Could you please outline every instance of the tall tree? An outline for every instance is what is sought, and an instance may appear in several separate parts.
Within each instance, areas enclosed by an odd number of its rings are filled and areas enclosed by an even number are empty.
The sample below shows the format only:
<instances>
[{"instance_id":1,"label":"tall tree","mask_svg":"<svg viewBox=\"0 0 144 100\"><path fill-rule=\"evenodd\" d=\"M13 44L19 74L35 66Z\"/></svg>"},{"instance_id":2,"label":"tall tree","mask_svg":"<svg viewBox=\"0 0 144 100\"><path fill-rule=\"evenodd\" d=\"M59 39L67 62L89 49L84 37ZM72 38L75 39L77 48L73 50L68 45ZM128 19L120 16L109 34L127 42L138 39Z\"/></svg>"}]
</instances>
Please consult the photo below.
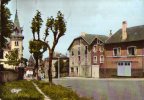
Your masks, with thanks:
<instances>
[{"instance_id":1,"label":"tall tree","mask_svg":"<svg viewBox=\"0 0 144 100\"><path fill-rule=\"evenodd\" d=\"M29 45L30 53L32 53L36 62L35 69L37 72L37 80L39 80L38 75L38 60L41 60L42 58L43 53L47 50L47 47L45 43L43 43L40 39L40 29L43 21L41 17L41 14L38 10L37 13L33 19L32 22L32 26L31 27L33 36L33 40L29 41ZM37 33L37 40L35 37L35 33Z\"/></svg>"},{"instance_id":2,"label":"tall tree","mask_svg":"<svg viewBox=\"0 0 144 100\"><path fill-rule=\"evenodd\" d=\"M59 11L58 10L57 17L55 19L52 17L51 17L47 19L46 28L45 32L44 41L46 41L46 40L49 35L50 31L53 33L53 43L51 48L48 42L44 42L46 43L49 50L49 71L48 69L49 81L51 85L52 83L52 61L53 53L57 44L59 40L64 34L66 30L66 23L64 19L64 15Z\"/></svg>"},{"instance_id":3,"label":"tall tree","mask_svg":"<svg viewBox=\"0 0 144 100\"><path fill-rule=\"evenodd\" d=\"M64 34L66 30L66 23L64 19L64 15L59 11L58 10L57 16L56 18L50 17L48 18L46 23L46 27L43 40L40 39L40 31L39 31L41 27L40 26L42 25L42 21L38 14L40 13L38 10L36 16L38 15L38 17L33 18L32 23L32 28L31 26L33 35L34 36L33 39L35 39L35 32L37 32L38 36L38 40L42 42L41 43L45 44L47 47L49 51L49 67L48 65L49 69L48 72L49 78L49 82L51 85L52 81L52 61L53 53L57 44L59 40ZM51 47L50 45L47 41L47 39L50 33L54 34L53 35L53 43Z\"/></svg>"},{"instance_id":4,"label":"tall tree","mask_svg":"<svg viewBox=\"0 0 144 100\"><path fill-rule=\"evenodd\" d=\"M13 31L13 23L11 19L10 21L11 14L9 10L6 6L10 0L1 0L1 18L0 22L1 20L0 24L1 28L0 26L0 50L5 47L6 47L7 42L8 42L6 38L9 38L11 34Z\"/></svg>"}]
</instances>

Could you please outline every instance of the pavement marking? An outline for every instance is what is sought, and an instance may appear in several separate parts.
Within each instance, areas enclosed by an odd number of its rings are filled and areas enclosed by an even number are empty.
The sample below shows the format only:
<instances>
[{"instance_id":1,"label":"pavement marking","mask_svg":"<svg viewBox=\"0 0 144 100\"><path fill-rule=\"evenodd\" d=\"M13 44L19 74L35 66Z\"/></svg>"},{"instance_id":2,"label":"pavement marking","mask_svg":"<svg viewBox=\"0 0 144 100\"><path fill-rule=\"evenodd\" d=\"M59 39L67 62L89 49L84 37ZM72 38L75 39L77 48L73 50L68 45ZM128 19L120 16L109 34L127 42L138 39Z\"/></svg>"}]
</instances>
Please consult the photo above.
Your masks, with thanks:
<instances>
[{"instance_id":1,"label":"pavement marking","mask_svg":"<svg viewBox=\"0 0 144 100\"><path fill-rule=\"evenodd\" d=\"M40 93L44 96L44 100L52 100L50 98L43 93L37 85L33 82L32 82L34 86L35 86L39 93Z\"/></svg>"}]
</instances>

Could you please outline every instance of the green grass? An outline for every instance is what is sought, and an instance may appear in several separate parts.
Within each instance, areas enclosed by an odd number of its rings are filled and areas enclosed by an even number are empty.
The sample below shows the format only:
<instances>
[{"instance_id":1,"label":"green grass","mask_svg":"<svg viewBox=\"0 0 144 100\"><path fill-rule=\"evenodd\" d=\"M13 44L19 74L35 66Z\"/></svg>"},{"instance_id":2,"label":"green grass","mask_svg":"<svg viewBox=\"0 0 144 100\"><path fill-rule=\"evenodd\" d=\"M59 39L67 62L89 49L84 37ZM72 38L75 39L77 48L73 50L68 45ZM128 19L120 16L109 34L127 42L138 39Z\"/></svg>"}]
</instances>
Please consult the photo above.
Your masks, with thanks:
<instances>
[{"instance_id":1,"label":"green grass","mask_svg":"<svg viewBox=\"0 0 144 100\"><path fill-rule=\"evenodd\" d=\"M32 82L25 80L22 80L18 81L7 82L4 84L0 84L0 98L3 100L42 100L44 99L43 95L40 94L33 85ZM22 91L17 94L13 94L11 93L11 89L22 89Z\"/></svg>"},{"instance_id":2,"label":"green grass","mask_svg":"<svg viewBox=\"0 0 144 100\"><path fill-rule=\"evenodd\" d=\"M63 87L60 85L53 85L55 84L50 85L49 83L40 81L34 81L38 86L45 94L45 95L49 96L52 100L93 100L91 98L81 97L79 97L79 95L71 89L67 89Z\"/></svg>"}]
</instances>

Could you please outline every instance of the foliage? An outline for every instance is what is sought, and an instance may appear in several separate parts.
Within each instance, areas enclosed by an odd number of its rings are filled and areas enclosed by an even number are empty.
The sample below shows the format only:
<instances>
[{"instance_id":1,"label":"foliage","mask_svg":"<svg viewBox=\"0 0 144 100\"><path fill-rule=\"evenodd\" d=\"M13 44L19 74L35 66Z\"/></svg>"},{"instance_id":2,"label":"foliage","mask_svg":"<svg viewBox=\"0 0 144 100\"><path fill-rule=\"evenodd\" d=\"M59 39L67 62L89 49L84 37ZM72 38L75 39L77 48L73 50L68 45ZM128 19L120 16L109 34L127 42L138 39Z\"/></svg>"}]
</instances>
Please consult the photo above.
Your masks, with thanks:
<instances>
[{"instance_id":1,"label":"foliage","mask_svg":"<svg viewBox=\"0 0 144 100\"><path fill-rule=\"evenodd\" d=\"M11 51L7 54L6 55L5 57L9 60L5 62L7 63L6 64L17 66L18 66L21 61L18 56L18 51L19 50L15 49Z\"/></svg>"},{"instance_id":2,"label":"foliage","mask_svg":"<svg viewBox=\"0 0 144 100\"><path fill-rule=\"evenodd\" d=\"M64 15L59 11L58 10L57 16L56 18L50 17L48 18L46 23L46 27L43 40L40 39L40 29L43 21L41 17L41 14L38 10L37 13L33 19L32 20L32 25L31 27L33 35L33 41L35 41L36 40L35 35L36 32L38 37L37 42L38 40L41 44L46 46L49 51L49 72L48 70L49 78L49 82L52 83L52 59L53 53L58 42L60 38L61 37L63 36L66 30L66 22L64 20ZM34 54L35 58L37 58L38 59L41 54L45 52L46 49L39 54L40 53L34 53L32 52L36 52L40 50L41 49L37 47L39 47L39 43L31 43L31 40L29 43L30 47L28 48L30 48L30 52ZM50 46L47 40L46 40L48 37L50 33L51 32L52 32L54 38L53 39L53 43L51 48ZM36 65L38 65L37 62L36 60Z\"/></svg>"},{"instance_id":3,"label":"foliage","mask_svg":"<svg viewBox=\"0 0 144 100\"><path fill-rule=\"evenodd\" d=\"M67 89L63 87L60 85L51 84L51 85L48 83L40 81L38 82L39 81L35 81L35 82L42 91L53 100L92 100L85 97L79 97L79 95L71 89Z\"/></svg>"},{"instance_id":4,"label":"foliage","mask_svg":"<svg viewBox=\"0 0 144 100\"><path fill-rule=\"evenodd\" d=\"M9 60L5 62L7 64L17 66L22 62L24 65L25 66L27 66L27 61L29 61L25 58L23 58L19 59L18 54L18 49L14 49L14 50L8 52L8 55L7 53L5 57Z\"/></svg>"},{"instance_id":5,"label":"foliage","mask_svg":"<svg viewBox=\"0 0 144 100\"><path fill-rule=\"evenodd\" d=\"M68 73L69 71L69 64L68 59L65 63L61 58L59 61L60 71L61 75L65 73ZM56 71L56 78L58 75L58 62L57 60L55 64L54 64Z\"/></svg>"},{"instance_id":6,"label":"foliage","mask_svg":"<svg viewBox=\"0 0 144 100\"><path fill-rule=\"evenodd\" d=\"M32 40L34 41L29 41L29 45L30 53L33 53L34 58L36 59L37 58L42 59L42 54L47 50L47 46L43 43L42 42L37 40Z\"/></svg>"},{"instance_id":7,"label":"foliage","mask_svg":"<svg viewBox=\"0 0 144 100\"><path fill-rule=\"evenodd\" d=\"M0 90L1 90L0 94L0 98L3 100L42 100L44 99L43 95L40 94L36 89L32 83L32 82L24 80L19 80L21 81L16 81L8 82L4 84L0 84ZM22 91L17 94L13 94L9 91L11 91L11 89L22 89Z\"/></svg>"},{"instance_id":8,"label":"foliage","mask_svg":"<svg viewBox=\"0 0 144 100\"><path fill-rule=\"evenodd\" d=\"M27 65L28 60L25 58L21 58L21 62L23 62L25 68Z\"/></svg>"},{"instance_id":9,"label":"foliage","mask_svg":"<svg viewBox=\"0 0 144 100\"><path fill-rule=\"evenodd\" d=\"M12 20L10 20L11 15L10 11L6 6L10 0L1 0L1 13L0 28L0 34L1 32L0 37L0 49L6 47L7 42L8 42L6 38L10 38L10 36L13 31L13 24Z\"/></svg>"},{"instance_id":10,"label":"foliage","mask_svg":"<svg viewBox=\"0 0 144 100\"><path fill-rule=\"evenodd\" d=\"M46 43L43 43L40 39L40 29L43 21L41 17L41 13L37 10L37 12L35 16L32 21L31 27L33 36L33 40L29 41L29 45L30 53L32 53L34 58L36 62L35 68L37 71L37 81L38 79L38 61L39 59L42 60L42 56L43 54L47 49ZM35 36L35 34L36 32L38 37L36 40Z\"/></svg>"}]
</instances>

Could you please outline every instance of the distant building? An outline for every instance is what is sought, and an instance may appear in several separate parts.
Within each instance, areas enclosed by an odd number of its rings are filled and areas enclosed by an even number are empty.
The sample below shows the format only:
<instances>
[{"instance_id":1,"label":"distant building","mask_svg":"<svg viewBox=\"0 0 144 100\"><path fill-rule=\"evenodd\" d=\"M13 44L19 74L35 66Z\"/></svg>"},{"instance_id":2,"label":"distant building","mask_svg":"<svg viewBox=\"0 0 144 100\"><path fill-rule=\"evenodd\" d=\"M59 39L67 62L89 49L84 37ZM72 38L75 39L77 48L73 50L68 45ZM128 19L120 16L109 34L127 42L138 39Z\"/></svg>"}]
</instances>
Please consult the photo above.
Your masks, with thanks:
<instances>
[{"instance_id":1,"label":"distant building","mask_svg":"<svg viewBox=\"0 0 144 100\"><path fill-rule=\"evenodd\" d=\"M11 50L16 49L18 50L18 55L19 59L23 57L23 42L24 36L22 35L22 31L23 31L22 27L20 27L18 16L17 11L16 11L14 23L14 31L11 36L10 39L6 39L8 40L7 48L3 48L3 49L0 53L0 66L8 69L15 69L16 66L12 66L4 63L8 60L5 58L5 57L8 52L11 52Z\"/></svg>"},{"instance_id":2,"label":"distant building","mask_svg":"<svg viewBox=\"0 0 144 100\"><path fill-rule=\"evenodd\" d=\"M28 62L28 66L25 68L24 69L25 74L24 75L25 78L32 78L34 70L35 64L35 62L32 56L33 55L31 55Z\"/></svg>"},{"instance_id":3,"label":"distant building","mask_svg":"<svg viewBox=\"0 0 144 100\"><path fill-rule=\"evenodd\" d=\"M69 71L70 76L74 76L87 77L99 77L99 70L104 67L104 44L106 39L108 39L108 37L104 35L88 34L87 34L83 32L82 31L82 35L74 39L72 43L70 45L68 49L69 51L69 59L70 73Z\"/></svg>"},{"instance_id":4,"label":"distant building","mask_svg":"<svg viewBox=\"0 0 144 100\"><path fill-rule=\"evenodd\" d=\"M53 54L52 65L52 77L56 77L56 70L54 64L55 66L55 64L58 60L59 59L63 60L65 62L70 59L65 55L62 54L58 52L56 52ZM45 64L44 65L45 77L48 77L49 61L49 58L45 58L45 62L44 60Z\"/></svg>"},{"instance_id":5,"label":"distant building","mask_svg":"<svg viewBox=\"0 0 144 100\"><path fill-rule=\"evenodd\" d=\"M127 28L127 22L124 21L122 24L122 29L120 29L115 33L106 41L105 48L105 54L106 58L105 62L106 68L106 77L144 77L144 25L136 26Z\"/></svg>"}]
</instances>

